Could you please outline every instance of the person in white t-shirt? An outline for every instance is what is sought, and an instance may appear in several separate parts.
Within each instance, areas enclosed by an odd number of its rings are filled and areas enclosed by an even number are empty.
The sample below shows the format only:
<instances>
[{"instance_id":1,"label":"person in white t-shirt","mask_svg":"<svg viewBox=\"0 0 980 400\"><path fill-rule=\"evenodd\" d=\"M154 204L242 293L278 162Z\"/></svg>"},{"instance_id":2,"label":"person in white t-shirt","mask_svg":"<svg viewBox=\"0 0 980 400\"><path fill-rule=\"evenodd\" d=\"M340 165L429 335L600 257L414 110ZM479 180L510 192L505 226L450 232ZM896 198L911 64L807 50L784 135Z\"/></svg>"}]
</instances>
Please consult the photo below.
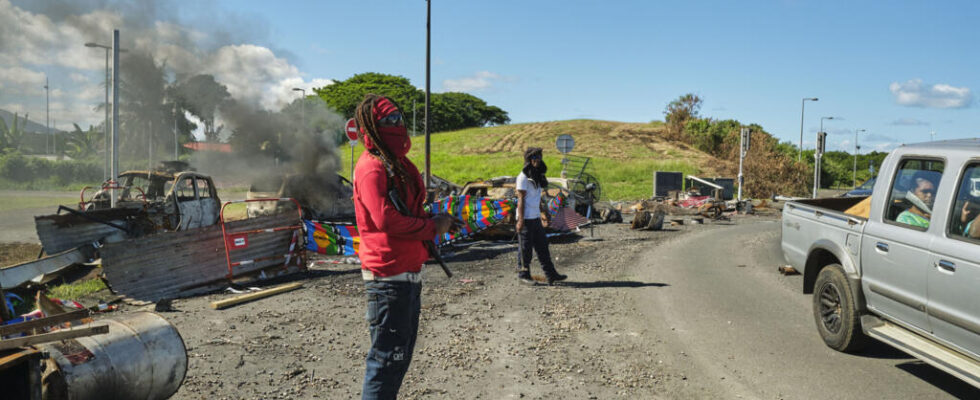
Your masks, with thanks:
<instances>
[{"instance_id":1,"label":"person in white t-shirt","mask_svg":"<svg viewBox=\"0 0 980 400\"><path fill-rule=\"evenodd\" d=\"M547 213L542 213L540 207L541 192L546 189L548 184L545 175L547 168L542 158L542 148L530 147L524 152L524 166L516 181L518 200L516 219L516 229L519 233L518 272L518 279L523 283L534 284L529 267L532 257L532 250L536 252L547 281L549 285L567 279L567 276L557 272L552 261L542 219L547 220Z\"/></svg>"}]
</instances>

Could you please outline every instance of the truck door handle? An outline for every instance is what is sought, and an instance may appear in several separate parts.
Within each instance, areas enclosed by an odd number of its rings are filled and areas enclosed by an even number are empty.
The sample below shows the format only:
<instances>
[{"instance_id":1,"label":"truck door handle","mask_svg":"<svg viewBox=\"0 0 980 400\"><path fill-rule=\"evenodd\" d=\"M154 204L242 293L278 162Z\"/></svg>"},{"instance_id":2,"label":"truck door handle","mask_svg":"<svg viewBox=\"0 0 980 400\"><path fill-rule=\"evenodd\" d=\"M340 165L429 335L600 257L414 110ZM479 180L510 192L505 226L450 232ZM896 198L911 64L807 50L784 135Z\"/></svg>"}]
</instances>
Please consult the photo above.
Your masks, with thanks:
<instances>
[{"instance_id":1,"label":"truck door handle","mask_svg":"<svg viewBox=\"0 0 980 400\"><path fill-rule=\"evenodd\" d=\"M938 268L940 268L949 272L955 272L956 268L955 264L952 262L944 260L940 260L936 264Z\"/></svg>"},{"instance_id":2,"label":"truck door handle","mask_svg":"<svg viewBox=\"0 0 980 400\"><path fill-rule=\"evenodd\" d=\"M876 245L877 250L886 253L889 251L889 248L888 244L881 242L877 242Z\"/></svg>"}]
</instances>

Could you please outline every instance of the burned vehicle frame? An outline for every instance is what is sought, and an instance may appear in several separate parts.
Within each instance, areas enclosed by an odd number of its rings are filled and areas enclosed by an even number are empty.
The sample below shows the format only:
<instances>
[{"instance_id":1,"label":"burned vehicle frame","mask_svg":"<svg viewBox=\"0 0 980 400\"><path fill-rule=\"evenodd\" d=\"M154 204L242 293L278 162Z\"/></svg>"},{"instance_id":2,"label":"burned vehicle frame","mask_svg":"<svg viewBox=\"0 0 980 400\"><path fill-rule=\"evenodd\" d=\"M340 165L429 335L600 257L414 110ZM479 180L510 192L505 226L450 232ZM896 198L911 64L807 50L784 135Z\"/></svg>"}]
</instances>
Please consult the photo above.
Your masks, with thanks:
<instances>
[{"instance_id":1,"label":"burned vehicle frame","mask_svg":"<svg viewBox=\"0 0 980 400\"><path fill-rule=\"evenodd\" d=\"M85 212L110 209L110 196L113 189L118 193L116 209L143 210L154 231L159 229L177 231L212 225L217 222L221 204L212 177L193 171L174 172L163 170L153 171L126 171L119 176L121 184L115 188L106 185L94 195L91 201L84 201L85 188L81 194L82 200L79 208Z\"/></svg>"}]
</instances>

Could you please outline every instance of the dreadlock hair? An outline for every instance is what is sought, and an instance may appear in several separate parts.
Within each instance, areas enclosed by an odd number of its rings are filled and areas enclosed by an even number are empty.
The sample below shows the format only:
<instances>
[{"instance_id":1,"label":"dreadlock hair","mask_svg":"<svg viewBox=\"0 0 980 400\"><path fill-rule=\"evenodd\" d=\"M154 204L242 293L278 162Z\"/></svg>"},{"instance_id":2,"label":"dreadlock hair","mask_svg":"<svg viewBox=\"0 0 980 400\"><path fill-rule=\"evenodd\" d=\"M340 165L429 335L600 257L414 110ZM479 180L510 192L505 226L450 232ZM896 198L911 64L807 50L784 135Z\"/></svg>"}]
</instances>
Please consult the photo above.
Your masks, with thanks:
<instances>
[{"instance_id":1,"label":"dreadlock hair","mask_svg":"<svg viewBox=\"0 0 980 400\"><path fill-rule=\"evenodd\" d=\"M369 150L370 154L381 161L388 172L388 178L396 177L396 188L403 199L407 198L406 188L409 183L414 181L400 161L387 146L381 137L373 112L375 105L385 97L369 93L356 108L355 117L361 135L367 137L373 143L374 149ZM394 100L387 98L396 108L401 109Z\"/></svg>"},{"instance_id":2,"label":"dreadlock hair","mask_svg":"<svg viewBox=\"0 0 980 400\"><path fill-rule=\"evenodd\" d=\"M548 185L548 181L545 175L547 171L547 166L542 158L541 160L540 158L539 165L536 169L531 162L530 157L535 156L541 158L543 150L537 147L529 147L525 150L524 157L524 165L521 171L539 188L546 188Z\"/></svg>"}]
</instances>

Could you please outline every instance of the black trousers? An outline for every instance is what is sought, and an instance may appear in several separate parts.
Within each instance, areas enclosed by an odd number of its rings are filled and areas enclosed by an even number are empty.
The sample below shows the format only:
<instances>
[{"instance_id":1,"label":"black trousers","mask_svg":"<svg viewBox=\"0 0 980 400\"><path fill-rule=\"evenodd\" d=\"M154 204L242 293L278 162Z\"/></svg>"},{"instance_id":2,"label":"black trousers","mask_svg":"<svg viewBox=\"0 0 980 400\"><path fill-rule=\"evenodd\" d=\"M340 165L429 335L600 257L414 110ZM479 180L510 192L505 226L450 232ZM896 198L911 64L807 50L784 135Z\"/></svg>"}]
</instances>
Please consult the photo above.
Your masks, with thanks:
<instances>
[{"instance_id":1,"label":"black trousers","mask_svg":"<svg viewBox=\"0 0 980 400\"><path fill-rule=\"evenodd\" d=\"M530 265L532 257L532 250L538 255L538 259L544 272L547 276L551 276L557 273L551 258L549 247L545 231L540 218L524 220L524 228L519 232L518 273L530 272Z\"/></svg>"}]
</instances>

